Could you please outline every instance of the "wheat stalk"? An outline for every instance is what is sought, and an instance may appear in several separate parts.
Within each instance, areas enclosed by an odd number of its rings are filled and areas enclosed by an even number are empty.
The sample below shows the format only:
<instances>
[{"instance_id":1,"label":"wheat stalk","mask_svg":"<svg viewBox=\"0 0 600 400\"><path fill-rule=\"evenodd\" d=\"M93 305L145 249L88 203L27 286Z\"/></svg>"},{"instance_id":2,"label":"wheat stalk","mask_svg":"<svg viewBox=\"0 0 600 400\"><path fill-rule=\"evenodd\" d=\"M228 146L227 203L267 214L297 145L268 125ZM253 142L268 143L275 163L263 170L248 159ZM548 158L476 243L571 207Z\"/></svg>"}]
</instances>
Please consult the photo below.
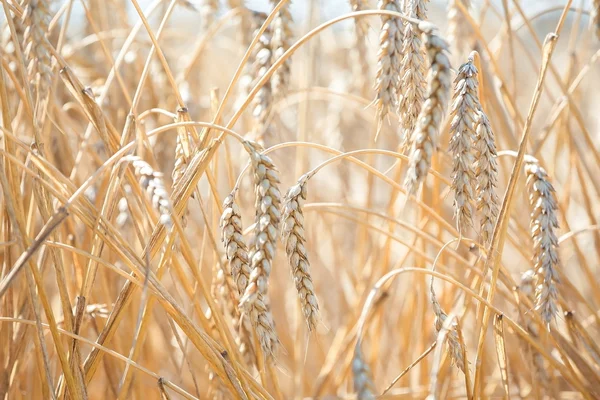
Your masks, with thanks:
<instances>
[{"instance_id":1,"label":"wheat stalk","mask_svg":"<svg viewBox=\"0 0 600 400\"><path fill-rule=\"evenodd\" d=\"M200 13L202 24L201 30L204 32L208 30L208 29L216 19L216 15L219 9L219 4L218 0L203 0L200 9Z\"/></svg>"},{"instance_id":2,"label":"wheat stalk","mask_svg":"<svg viewBox=\"0 0 600 400\"><path fill-rule=\"evenodd\" d=\"M421 110L425 95L425 70L426 68L424 51L422 47L421 35L417 28L413 23L405 23L402 49L403 55L400 72L400 84L402 92L398 107L398 113L400 116L400 135L402 139L402 151L406 150L410 144L410 137L415 127L418 116ZM418 0L409 0L406 7L406 11L409 16L424 19L426 10L423 2Z\"/></svg>"},{"instance_id":3,"label":"wheat stalk","mask_svg":"<svg viewBox=\"0 0 600 400\"><path fill-rule=\"evenodd\" d=\"M291 1L287 1L277 12L272 22L271 28L272 34L271 46L272 56L272 62L276 61L289 49L293 35L292 28L293 21L290 11L290 7ZM291 69L291 58L287 58L278 68L271 77L271 87L273 95L276 100L284 97L287 92L290 81ZM271 0L272 5L275 6L280 2L276 0Z\"/></svg>"},{"instance_id":4,"label":"wheat stalk","mask_svg":"<svg viewBox=\"0 0 600 400\"><path fill-rule=\"evenodd\" d=\"M292 274L301 304L304 317L308 325L310 331L315 330L318 320L319 307L314 288L313 281L310 274L310 264L307 253L306 246L306 241L304 233L304 215L302 209L302 204L306 200L308 175L305 175L299 179L297 183L289 189L285 196L282 209L282 225L281 234L284 241L289 263L292 270Z\"/></svg>"},{"instance_id":5,"label":"wheat stalk","mask_svg":"<svg viewBox=\"0 0 600 400\"><path fill-rule=\"evenodd\" d=\"M497 154L495 144L495 138L489 121L482 109L478 113L475 131L476 133L474 146L475 154L476 197L477 209L480 215L480 232L482 243L487 246L491 240L494 227L499 211L499 200L496 191L498 177Z\"/></svg>"},{"instance_id":6,"label":"wheat stalk","mask_svg":"<svg viewBox=\"0 0 600 400\"><path fill-rule=\"evenodd\" d=\"M262 147L255 142L244 141L244 147L250 155L254 177L255 194L256 198L255 206L256 212L254 234L254 247L249 256L251 263L251 272L247 286L240 302L243 307L254 302L259 294L266 295L268 291L268 280L272 267L272 263L275 255L277 234L281 217L280 212L281 198L279 190L279 172L269 157L260 153Z\"/></svg>"},{"instance_id":7,"label":"wheat stalk","mask_svg":"<svg viewBox=\"0 0 600 400\"><path fill-rule=\"evenodd\" d=\"M450 64L447 54L447 43L435 33L434 29L430 24L422 23L418 25L425 35L425 44L430 64L428 75L427 93L425 101L417 120L417 124L411 138L411 147L407 174L404 183L409 193L414 194L425 179L431 164L431 160L437 145L437 135L446 112L450 88Z\"/></svg>"},{"instance_id":8,"label":"wheat stalk","mask_svg":"<svg viewBox=\"0 0 600 400\"><path fill-rule=\"evenodd\" d=\"M531 234L534 244L534 259L537 283L536 288L536 309L540 311L542 318L548 326L558 313L558 292L557 285L560 281L558 270L560 262L558 254L558 239L555 231L559 228L556 212L558 207L555 197L555 192L546 172L535 158L527 156L524 167L527 178L527 186L530 204L532 208L531 219Z\"/></svg>"},{"instance_id":9,"label":"wheat stalk","mask_svg":"<svg viewBox=\"0 0 600 400\"><path fill-rule=\"evenodd\" d=\"M376 107L380 123L388 113L390 108L397 108L398 96L400 88L400 71L402 55L403 30L402 21L398 18L392 17L388 15L381 15L382 24L379 39L378 61L375 87L376 93L376 98L374 103ZM379 0L378 5L379 9L388 11L401 12L401 6L399 0Z\"/></svg>"},{"instance_id":10,"label":"wheat stalk","mask_svg":"<svg viewBox=\"0 0 600 400\"><path fill-rule=\"evenodd\" d=\"M452 187L455 196L454 205L454 215L460 233L468 226L473 226L472 216L473 212L475 174L471 146L475 139L475 124L480 106L477 92L478 88L477 71L473 63L473 58L470 59L460 67L455 82L454 94L451 112L450 138L450 150L453 160L452 179Z\"/></svg>"},{"instance_id":11,"label":"wheat stalk","mask_svg":"<svg viewBox=\"0 0 600 400\"><path fill-rule=\"evenodd\" d=\"M51 55L47 48L46 35L50 18L48 3L44 0L27 0L23 16L23 26L25 26L24 36L25 54L29 63L28 68L31 81L36 86L37 98L36 103L38 110L42 101L47 97L52 78L52 74Z\"/></svg>"},{"instance_id":12,"label":"wheat stalk","mask_svg":"<svg viewBox=\"0 0 600 400\"><path fill-rule=\"evenodd\" d=\"M359 341L355 347L352 363L353 385L357 400L376 400L375 387L370 368L364 360Z\"/></svg>"}]
</instances>

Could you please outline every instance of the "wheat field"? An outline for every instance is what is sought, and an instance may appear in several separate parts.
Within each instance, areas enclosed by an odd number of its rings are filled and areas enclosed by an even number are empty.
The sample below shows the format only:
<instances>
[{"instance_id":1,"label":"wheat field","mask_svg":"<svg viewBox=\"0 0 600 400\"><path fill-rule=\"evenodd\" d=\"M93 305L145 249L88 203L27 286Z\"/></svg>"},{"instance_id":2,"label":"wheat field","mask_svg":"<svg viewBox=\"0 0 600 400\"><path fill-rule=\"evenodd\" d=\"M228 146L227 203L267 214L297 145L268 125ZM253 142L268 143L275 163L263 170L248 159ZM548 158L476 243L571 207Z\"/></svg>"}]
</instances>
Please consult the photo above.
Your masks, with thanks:
<instances>
[{"instance_id":1,"label":"wheat field","mask_svg":"<svg viewBox=\"0 0 600 400\"><path fill-rule=\"evenodd\" d=\"M157 0L2 0L0 87L0 206L0 399L520 399L600 399L600 127L598 109L600 37L600 1L428 0L271 1Z\"/></svg>"}]
</instances>

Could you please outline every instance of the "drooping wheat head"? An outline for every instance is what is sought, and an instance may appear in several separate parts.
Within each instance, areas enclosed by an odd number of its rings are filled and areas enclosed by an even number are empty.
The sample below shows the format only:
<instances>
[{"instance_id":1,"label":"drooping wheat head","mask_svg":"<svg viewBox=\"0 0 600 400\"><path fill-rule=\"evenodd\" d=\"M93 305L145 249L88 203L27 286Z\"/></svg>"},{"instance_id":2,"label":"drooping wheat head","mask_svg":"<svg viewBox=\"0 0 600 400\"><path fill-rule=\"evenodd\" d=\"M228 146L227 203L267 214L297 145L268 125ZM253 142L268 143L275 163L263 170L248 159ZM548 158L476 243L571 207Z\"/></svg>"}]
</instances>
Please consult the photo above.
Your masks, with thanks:
<instances>
[{"instance_id":1,"label":"drooping wheat head","mask_svg":"<svg viewBox=\"0 0 600 400\"><path fill-rule=\"evenodd\" d=\"M410 138L416 124L417 118L421 110L425 95L425 87L426 83L425 76L426 65L425 60L425 55L422 44L421 34L414 24L408 22L405 23L402 49L403 57L401 62L400 79L400 85L402 91L398 107L398 114L400 117L400 135L402 142L402 151L404 152L410 145ZM416 0L408 0L406 7L406 12L408 16L418 18L424 18L426 11L425 7L422 1Z\"/></svg>"},{"instance_id":2,"label":"drooping wheat head","mask_svg":"<svg viewBox=\"0 0 600 400\"><path fill-rule=\"evenodd\" d=\"M303 202L306 200L308 177L305 175L300 178L296 184L289 189L284 198L282 209L282 215L281 234L285 244L286 252L291 269L292 274L301 304L303 315L308 325L310 331L315 329L318 321L319 307L314 288L313 281L310 274L310 264L305 244L306 242L304 231L304 215L302 209Z\"/></svg>"},{"instance_id":3,"label":"drooping wheat head","mask_svg":"<svg viewBox=\"0 0 600 400\"><path fill-rule=\"evenodd\" d=\"M140 185L145 191L153 207L160 215L160 222L168 228L169 228L173 225L172 216L173 207L167 191L165 189L163 178L163 174L154 170L148 163L137 157L134 157L132 163L136 176L138 176Z\"/></svg>"},{"instance_id":4,"label":"drooping wheat head","mask_svg":"<svg viewBox=\"0 0 600 400\"><path fill-rule=\"evenodd\" d=\"M376 94L375 104L377 111L379 122L383 121L390 109L396 109L398 102L398 98L400 87L400 78L402 54L403 30L402 21L398 18L387 15L381 15L382 24L379 39L379 45L377 69L375 88ZM378 5L379 9L388 11L401 12L400 0L379 0Z\"/></svg>"},{"instance_id":5,"label":"drooping wheat head","mask_svg":"<svg viewBox=\"0 0 600 400\"><path fill-rule=\"evenodd\" d=\"M234 299L240 301L239 295L244 294L250 280L251 272L247 247L242 234L243 230L240 212L235 200L237 189L235 187L231 194L226 197L223 206L224 210L220 220L221 236L226 252L226 256L229 261L231 275L238 294ZM263 353L267 356L271 356L275 351L278 340L271 313L268 308L266 295L257 291L252 301L244 305L246 312L259 340ZM241 352L246 355L249 366L253 361L251 341L246 332L247 328L242 315L237 312L232 314L238 321L233 325L239 333L237 341ZM234 294L233 290L230 295Z\"/></svg>"},{"instance_id":6,"label":"drooping wheat head","mask_svg":"<svg viewBox=\"0 0 600 400\"><path fill-rule=\"evenodd\" d=\"M535 377L540 383L540 387L548 387L549 377L544 362L544 358L538 351L534 350L530 344L523 340L520 342L527 350L527 354L531 355L536 376ZM518 289L531 300L534 301L536 273L532 268L522 274ZM535 339L539 339L539 334L538 325L532 322L530 318L525 318L527 309L524 314L522 311L519 315L519 321L520 325L524 326L530 336Z\"/></svg>"},{"instance_id":7,"label":"drooping wheat head","mask_svg":"<svg viewBox=\"0 0 600 400\"><path fill-rule=\"evenodd\" d=\"M473 36L472 29L461 11L457 5L459 2L464 6L466 10L469 10L471 6L471 0L449 0L448 5L448 42L452 44L456 50L457 56L461 57L472 43L469 43Z\"/></svg>"},{"instance_id":8,"label":"drooping wheat head","mask_svg":"<svg viewBox=\"0 0 600 400\"><path fill-rule=\"evenodd\" d=\"M559 226L556 213L558 208L555 196L555 191L546 172L535 158L527 156L525 160L525 171L527 178L527 186L530 204L532 208L531 219L531 234L534 244L534 260L536 275L536 307L548 327L558 312L558 290L557 285L560 281L558 270L560 263L558 252L558 239L555 233Z\"/></svg>"},{"instance_id":9,"label":"drooping wheat head","mask_svg":"<svg viewBox=\"0 0 600 400\"><path fill-rule=\"evenodd\" d=\"M496 159L497 155L495 143L495 138L489 121L483 110L480 110L477 116L474 147L475 159L476 195L477 208L480 219L480 232L481 242L485 245L489 245L491 240L493 231L499 212L499 200L496 190L498 178L498 167Z\"/></svg>"},{"instance_id":10,"label":"drooping wheat head","mask_svg":"<svg viewBox=\"0 0 600 400\"><path fill-rule=\"evenodd\" d=\"M22 25L25 27L24 38L25 56L28 63L28 71L31 82L36 88L36 107L37 111L48 94L52 78L52 73L51 56L46 43L46 36L50 19L49 6L47 0L30 0L25 2L25 6Z\"/></svg>"},{"instance_id":11,"label":"drooping wheat head","mask_svg":"<svg viewBox=\"0 0 600 400\"><path fill-rule=\"evenodd\" d=\"M359 342L355 347L352 363L353 385L357 400L375 400L376 398L375 386L373 380L371 371L367 363L365 362Z\"/></svg>"},{"instance_id":12,"label":"drooping wheat head","mask_svg":"<svg viewBox=\"0 0 600 400\"><path fill-rule=\"evenodd\" d=\"M271 137L271 130L269 124L269 116L271 111L272 101L272 87L270 79L259 89L252 101L252 114L254 121L252 136L260 145L265 145L265 140ZM268 27L263 33L253 50L251 57L252 63L251 68L252 82L250 85L250 89L263 77L266 72L272 65L273 60L272 45L272 36L271 27ZM253 21L256 34L266 19L266 14L257 12L253 12Z\"/></svg>"},{"instance_id":13,"label":"drooping wheat head","mask_svg":"<svg viewBox=\"0 0 600 400\"><path fill-rule=\"evenodd\" d=\"M271 42L272 62L276 61L289 49L293 35L293 29L292 31L293 22L290 10L291 1L287 1L279 10L276 14L272 22L272 38ZM291 69L291 60L289 57L283 64L279 66L271 78L271 87L274 99L277 100L283 98L287 92L290 83ZM274 7L280 1L271 0L271 3Z\"/></svg>"},{"instance_id":14,"label":"drooping wheat head","mask_svg":"<svg viewBox=\"0 0 600 400\"><path fill-rule=\"evenodd\" d=\"M455 196L454 205L454 215L459 233L469 226L473 226L472 216L473 212L475 177L473 154L471 148L475 138L475 122L479 108L477 70L473 63L473 59L471 58L460 67L455 82L454 93L451 111L450 140L450 151L453 159L452 174L452 187Z\"/></svg>"},{"instance_id":15,"label":"drooping wheat head","mask_svg":"<svg viewBox=\"0 0 600 400\"><path fill-rule=\"evenodd\" d=\"M461 342L455 325L450 329L447 335L448 350L452 363L462 371L465 371L464 349ZM435 316L434 326L437 334L441 331L448 316L442 308L440 304L437 300L433 286L433 278L432 276L430 287L430 298Z\"/></svg>"},{"instance_id":16,"label":"drooping wheat head","mask_svg":"<svg viewBox=\"0 0 600 400\"><path fill-rule=\"evenodd\" d=\"M248 284L240 301L242 306L253 303L257 298L258 294L266 295L268 291L268 280L272 267L272 263L275 255L279 225L281 217L280 211L281 197L279 190L279 173L272 161L268 156L261 154L262 148L257 142L244 141L244 149L250 154L254 178L254 183L256 200L255 205L256 210L254 234L254 246L249 255L251 267L251 272Z\"/></svg>"},{"instance_id":17,"label":"drooping wheat head","mask_svg":"<svg viewBox=\"0 0 600 400\"><path fill-rule=\"evenodd\" d=\"M232 276L239 295L243 294L246 289L249 279L251 271L249 263L247 247L243 237L243 230L240 210L235 200L238 188L234 188L232 192L226 197L223 203L223 213L220 220L221 238L225 248L226 256L229 261Z\"/></svg>"},{"instance_id":18,"label":"drooping wheat head","mask_svg":"<svg viewBox=\"0 0 600 400\"><path fill-rule=\"evenodd\" d=\"M425 102L417 119L417 123L411 138L411 149L409 155L409 165L404 184L410 194L414 194L425 179L431 164L431 160L437 145L437 137L442 121L445 116L447 108L451 83L450 78L450 63L447 53L448 46L444 39L437 35L433 26L427 23L419 23L419 29L423 31L425 36L425 44L430 64Z\"/></svg>"}]
</instances>

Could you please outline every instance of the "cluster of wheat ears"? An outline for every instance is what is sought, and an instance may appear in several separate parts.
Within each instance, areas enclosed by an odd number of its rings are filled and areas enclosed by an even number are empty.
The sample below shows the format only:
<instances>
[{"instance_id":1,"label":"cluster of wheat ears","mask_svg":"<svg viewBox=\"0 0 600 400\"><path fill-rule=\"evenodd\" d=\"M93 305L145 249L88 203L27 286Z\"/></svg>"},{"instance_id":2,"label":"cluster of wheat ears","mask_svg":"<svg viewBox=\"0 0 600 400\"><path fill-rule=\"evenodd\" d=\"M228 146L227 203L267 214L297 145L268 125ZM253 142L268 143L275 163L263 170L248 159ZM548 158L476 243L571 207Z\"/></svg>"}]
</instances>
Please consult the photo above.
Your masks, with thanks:
<instances>
[{"instance_id":1,"label":"cluster of wheat ears","mask_svg":"<svg viewBox=\"0 0 600 400\"><path fill-rule=\"evenodd\" d=\"M249 9L245 1L156 0L139 5L138 0L2 0L0 87L0 399L275 399L600 398L600 160L597 112L600 46L600 1L503 1L351 0L344 2L265 0L266 12Z\"/></svg>"}]
</instances>

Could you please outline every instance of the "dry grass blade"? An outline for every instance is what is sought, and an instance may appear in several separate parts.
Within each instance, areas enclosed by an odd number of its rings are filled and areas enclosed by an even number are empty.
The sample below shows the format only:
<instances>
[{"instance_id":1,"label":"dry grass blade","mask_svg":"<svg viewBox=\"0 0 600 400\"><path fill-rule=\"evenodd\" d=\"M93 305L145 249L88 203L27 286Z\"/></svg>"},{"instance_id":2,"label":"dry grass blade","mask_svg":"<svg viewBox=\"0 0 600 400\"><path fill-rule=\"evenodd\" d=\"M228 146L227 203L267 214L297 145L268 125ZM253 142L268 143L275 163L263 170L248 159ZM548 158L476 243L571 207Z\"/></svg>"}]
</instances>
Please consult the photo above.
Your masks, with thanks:
<instances>
[{"instance_id":1,"label":"dry grass blade","mask_svg":"<svg viewBox=\"0 0 600 400\"><path fill-rule=\"evenodd\" d=\"M531 219L531 234L534 244L534 259L537 283L536 288L536 308L541 314L548 327L558 313L558 290L557 285L560 281L558 269L560 262L558 254L558 239L555 232L558 228L557 205L554 189L545 170L540 166L538 160L528 156L525 160L525 170L530 204L532 208Z\"/></svg>"},{"instance_id":2,"label":"dry grass blade","mask_svg":"<svg viewBox=\"0 0 600 400\"><path fill-rule=\"evenodd\" d=\"M303 202L306 200L308 176L306 175L300 178L296 184L289 189L284 198L282 209L282 237L284 241L289 263L292 270L292 275L301 304L303 315L308 325L309 330L313 331L318 323L319 311L319 306L315 292L312 278L309 271L310 267L306 247L306 240L304 230L304 215L302 209Z\"/></svg>"},{"instance_id":3,"label":"dry grass blade","mask_svg":"<svg viewBox=\"0 0 600 400\"><path fill-rule=\"evenodd\" d=\"M474 163L472 151L472 145L475 140L475 122L479 108L477 70L473 63L473 59L471 58L459 68L455 83L454 94L451 112L450 139L450 151L453 157L452 182L452 187L455 196L454 205L454 214L459 232L463 233L466 228L473 226L472 216L473 212L475 178Z\"/></svg>"},{"instance_id":4,"label":"dry grass blade","mask_svg":"<svg viewBox=\"0 0 600 400\"><path fill-rule=\"evenodd\" d=\"M431 160L437 147L437 136L447 108L450 88L450 64L447 53L447 43L435 33L434 27L428 24L423 23L418 26L424 31L426 48L430 64L425 102L418 117L416 126L411 138L411 149L409 155L409 165L404 184L410 194L415 194L419 187L424 181L431 165Z\"/></svg>"}]
</instances>

